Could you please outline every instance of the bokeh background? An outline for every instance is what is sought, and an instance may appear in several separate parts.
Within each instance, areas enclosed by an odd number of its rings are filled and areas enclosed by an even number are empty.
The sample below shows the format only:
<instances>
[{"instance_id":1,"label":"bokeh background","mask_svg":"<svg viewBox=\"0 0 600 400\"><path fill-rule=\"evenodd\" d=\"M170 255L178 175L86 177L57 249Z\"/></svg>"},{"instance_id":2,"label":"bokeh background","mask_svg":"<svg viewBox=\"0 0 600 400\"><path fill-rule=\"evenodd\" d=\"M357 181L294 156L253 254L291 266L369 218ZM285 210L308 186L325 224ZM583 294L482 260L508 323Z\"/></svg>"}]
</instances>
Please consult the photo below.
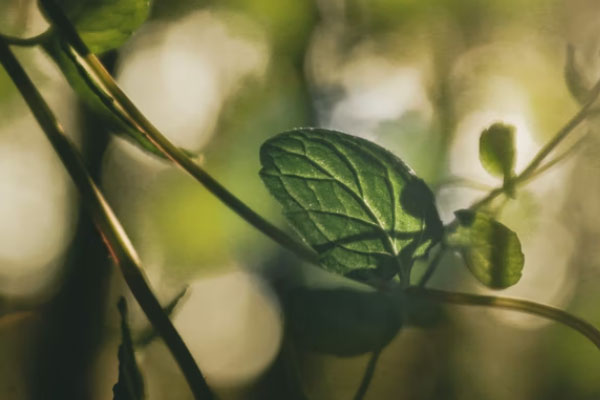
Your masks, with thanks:
<instances>
[{"instance_id":1,"label":"bokeh background","mask_svg":"<svg viewBox=\"0 0 600 400\"><path fill-rule=\"evenodd\" d=\"M277 132L301 126L321 126L359 135L383 145L405 160L435 191L443 221L502 182L488 176L478 162L478 134L493 122L504 121L517 127L517 173L535 153L579 108L565 86L564 69L568 44L574 45L576 65L590 85L600 76L600 3L590 0L155 0L149 21L119 50L102 56L104 62L140 109L175 143L197 153L199 162L228 188L269 219L285 227L279 206L268 194L258 176L258 150L263 141ZM81 147L89 165L141 255L148 276L160 299L165 303L187 288L172 317L221 399L295 399L282 349L291 346L295 374L309 399L351 399L366 367L368 355L346 358L306 351L284 337L286 316L278 294L278 282L294 282L313 287L352 285L313 268L301 265L227 209L187 175L108 132L101 120L80 104L51 60L37 48L16 51L69 133ZM117 299L124 294L129 301L134 336L149 327L96 234L63 167L4 71L0 71L0 399L108 399L117 376L117 349L120 339ZM560 325L510 312L451 306L428 328L404 327L382 353L367 399L463 400L600 399L600 354L588 341ZM570 157L523 188L501 208L498 218L520 235L527 263L520 283L500 293L565 308L600 327L600 119L592 116L570 141L586 136ZM160 340L154 340L137 351L149 399L191 399L179 370ZM0 0L0 32L20 36L34 36L48 27L33 0ZM446 256L431 286L486 294L454 256Z\"/></svg>"}]
</instances>

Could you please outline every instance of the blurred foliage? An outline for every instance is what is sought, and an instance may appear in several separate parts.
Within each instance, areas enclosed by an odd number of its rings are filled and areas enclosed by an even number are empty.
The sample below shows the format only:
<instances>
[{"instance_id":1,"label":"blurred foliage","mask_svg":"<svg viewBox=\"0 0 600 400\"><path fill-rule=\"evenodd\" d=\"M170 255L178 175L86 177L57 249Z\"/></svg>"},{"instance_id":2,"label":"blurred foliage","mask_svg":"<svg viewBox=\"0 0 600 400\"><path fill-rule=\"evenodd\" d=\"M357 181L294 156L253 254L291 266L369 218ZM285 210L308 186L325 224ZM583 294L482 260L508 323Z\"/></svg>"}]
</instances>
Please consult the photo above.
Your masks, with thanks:
<instances>
[{"instance_id":1,"label":"blurred foliage","mask_svg":"<svg viewBox=\"0 0 600 400\"><path fill-rule=\"evenodd\" d=\"M468 171L466 178L489 185L498 184L478 162L478 134L499 119L515 125L516 173L545 139L549 138L578 108L568 89L579 99L583 91L598 75L600 9L594 0L423 0L154 0L148 23L122 48L116 64L128 62L126 56L147 50L140 43L157 39L150 34L158 26L174 27L184 18L203 12L231 29L217 38L244 38L253 46L265 48L264 71L251 79L207 74L206 79L223 88L227 79L235 82L228 94L211 100L220 104L215 126L198 128L211 139L200 149L203 166L248 204L269 219L284 225L279 206L263 187L258 176L260 144L275 133L297 127L314 125L335 129L345 120L349 131L375 141L406 161L432 187L440 187L436 198L443 219L482 194L472 189L439 185L447 178ZM600 358L590 345L562 327L480 310L464 310L421 304L405 310L405 325L394 335L395 319L359 307L357 317L370 321L365 335L372 335L378 325L394 328L375 333L377 344L390 341L379 362L367 399L590 400L600 398ZM174 286L231 270L233 264L248 268L276 285L286 279L301 287L308 279L325 280L337 290L346 283L324 275L312 276L182 173L120 141L112 141L101 172L102 185L149 268L148 274L162 299L171 298ZM504 293L564 307L600 325L598 306L600 218L599 146L591 142L584 152L557 166L506 204L497 204L498 220L518 233L527 262L520 281ZM308 350L334 345L347 350L350 335L321 336L314 328L322 325L288 323L300 338L294 348L301 384L312 399L351 399L367 363L367 355L341 358ZM28 384L32 366L52 365L58 370L68 357L40 362L39 357L56 357L52 352L31 355L31 350L45 347L37 324L4 318L0 324L0 359L6 372L0 380L0 398L17 399L36 398ZM106 337L107 356L92 354L98 399L108 398L118 368L113 343L119 338L114 307L110 308L104 328L95 332ZM220 388L223 399L258 398L292 398L286 390L261 392L261 388L281 386L288 371L279 361L261 378ZM141 349L140 367L156 379L148 380L148 393L167 393L174 383L167 354L154 345ZM27 49L18 55L48 96L65 99L69 93L44 55ZM25 35L40 23L30 16L34 1L0 1L0 32ZM6 144L5 129L28 115L5 73L0 70L0 148ZM472 290L473 280L451 253L445 256L431 285ZM153 93L153 81L165 78L158 68L169 63L161 59L137 72L149 83L141 96L157 96L165 102L165 113L178 114L169 108L170 93ZM354 292L319 307L319 299L311 312L303 309L302 318L323 318L324 323L335 323L336 307L354 301ZM57 290L73 269L64 267L63 271L35 276ZM192 83L185 73L206 74L205 68L193 70L172 68L166 73ZM50 290L28 299L35 309L54 294ZM83 115L67 103L55 102L64 116ZM110 303L123 291L120 279L114 279ZM586 127L597 140L598 117L589 119ZM203 65L210 65L216 54L197 54ZM4 212L2 198L9 196L0 180L0 213ZM412 104L389 94L406 93ZM13 228L4 224L0 235L10 235ZM246 62L241 55L234 54L232 64ZM36 196L51 198L49 194L33 187ZM86 267L91 262L78 257L77 266ZM139 310L132 306L131 317L141 319ZM287 306L285 293L279 297L283 310ZM199 39L194 31L183 42ZM209 96L201 84L194 89ZM394 80L395 73L410 78ZM59 328L46 331L59 336ZM419 71L416 78L405 71ZM238 345L244 338L231 338Z\"/></svg>"}]
</instances>

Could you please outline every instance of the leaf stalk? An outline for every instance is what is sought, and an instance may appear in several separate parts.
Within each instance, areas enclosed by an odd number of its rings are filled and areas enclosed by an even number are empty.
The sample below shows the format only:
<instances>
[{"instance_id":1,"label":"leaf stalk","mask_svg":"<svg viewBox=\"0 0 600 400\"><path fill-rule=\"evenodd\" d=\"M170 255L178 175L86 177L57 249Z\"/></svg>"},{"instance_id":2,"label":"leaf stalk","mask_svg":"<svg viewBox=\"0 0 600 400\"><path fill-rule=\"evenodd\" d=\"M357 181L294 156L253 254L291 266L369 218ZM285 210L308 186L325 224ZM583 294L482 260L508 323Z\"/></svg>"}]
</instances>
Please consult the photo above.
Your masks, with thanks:
<instances>
[{"instance_id":1,"label":"leaf stalk","mask_svg":"<svg viewBox=\"0 0 600 400\"><path fill-rule=\"evenodd\" d=\"M535 174L538 168L544 160L570 133L586 119L592 107L600 94L600 79L591 90L588 100L572 118L568 120L566 124L558 130L554 136L542 147L520 174L514 177L511 181L515 188L526 181ZM470 209L475 210L487 205L497 197L506 191L502 188L496 188L491 191L481 199L473 204Z\"/></svg>"},{"instance_id":2,"label":"leaf stalk","mask_svg":"<svg viewBox=\"0 0 600 400\"><path fill-rule=\"evenodd\" d=\"M470 294L418 287L413 287L406 289L406 293L410 296L420 296L432 300L443 303L471 306L481 306L518 311L530 314L556 322L560 323L578 332L587 338L600 350L600 331L588 322L560 309L529 301L503 297Z\"/></svg>"}]
</instances>

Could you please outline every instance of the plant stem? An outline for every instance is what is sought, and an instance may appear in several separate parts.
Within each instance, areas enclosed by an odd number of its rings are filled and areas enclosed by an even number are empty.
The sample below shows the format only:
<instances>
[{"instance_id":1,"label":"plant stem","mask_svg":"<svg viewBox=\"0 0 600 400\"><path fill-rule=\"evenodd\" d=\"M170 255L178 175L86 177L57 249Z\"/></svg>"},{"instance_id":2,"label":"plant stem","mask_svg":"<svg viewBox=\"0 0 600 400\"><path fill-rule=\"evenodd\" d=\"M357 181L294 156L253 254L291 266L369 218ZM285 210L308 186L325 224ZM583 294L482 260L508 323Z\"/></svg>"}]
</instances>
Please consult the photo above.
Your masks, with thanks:
<instances>
[{"instance_id":1,"label":"plant stem","mask_svg":"<svg viewBox=\"0 0 600 400\"><path fill-rule=\"evenodd\" d=\"M600 79L591 90L587 101L575 115L554 135L552 139L543 146L520 174L514 177L512 182L515 188L538 176L563 159L574 149L580 144L583 138L579 139L576 143L559 156L540 167L543 161L578 125L584 121L589 114L591 108L594 104L600 94ZM469 209L476 210L487 205L499 196L505 193L504 185L493 189L485 196L471 205ZM424 276L419 283L418 287L424 287L427 282L436 269L437 265L430 265ZM456 218L446 226L446 229L456 223ZM433 261L440 261L434 259Z\"/></svg>"},{"instance_id":2,"label":"plant stem","mask_svg":"<svg viewBox=\"0 0 600 400\"><path fill-rule=\"evenodd\" d=\"M590 109L596 101L600 93L600 79L590 91L589 99L581 108L538 152L521 173L514 178L513 182L515 187L524 182L532 176L543 161L577 126L585 120ZM504 188L496 188L488 193L485 197L474 203L470 208L475 210L488 204L493 200L504 192Z\"/></svg>"},{"instance_id":3,"label":"plant stem","mask_svg":"<svg viewBox=\"0 0 600 400\"><path fill-rule=\"evenodd\" d=\"M120 268L125 280L142 309L150 321L163 338L180 367L196 399L212 399L213 397L200 371L187 347L167 316L152 291L142 271L139 257L120 223L99 189L91 178L82 159L75 146L66 135L50 109L4 40L0 37L0 61L17 87L71 176L81 195L83 202L91 214L95 224L107 246L115 262Z\"/></svg>"},{"instance_id":4,"label":"plant stem","mask_svg":"<svg viewBox=\"0 0 600 400\"><path fill-rule=\"evenodd\" d=\"M434 289L418 288L414 286L405 290L409 296L421 296L438 302L472 306L483 306L518 311L534 315L560 323L569 327L583 335L587 338L600 350L600 331L589 323L562 310L552 307L529 301L502 297L479 295L451 292Z\"/></svg>"},{"instance_id":5,"label":"plant stem","mask_svg":"<svg viewBox=\"0 0 600 400\"><path fill-rule=\"evenodd\" d=\"M437 183L434 188L434 191L438 191L442 188L450 186L458 186L472 189L486 192L495 188L493 186L482 183L469 179L461 177L456 176L452 176Z\"/></svg>"},{"instance_id":6,"label":"plant stem","mask_svg":"<svg viewBox=\"0 0 600 400\"><path fill-rule=\"evenodd\" d=\"M22 47L31 47L39 45L45 38L48 34L50 30L48 30L36 36L26 38L22 38L1 34L0 33L0 38L6 43L10 45L14 45Z\"/></svg>"},{"instance_id":7,"label":"plant stem","mask_svg":"<svg viewBox=\"0 0 600 400\"><path fill-rule=\"evenodd\" d=\"M90 74L101 90L114 100L110 105L112 112L126 119L167 158L188 173L232 210L254 227L283 247L287 249L306 261L318 265L318 258L315 252L292 238L286 233L266 220L229 191L191 159L188 155L168 140L139 110L120 88L96 56L91 53L59 6L52 0L41 0L51 21L76 54L75 61L80 63L83 70Z\"/></svg>"},{"instance_id":8,"label":"plant stem","mask_svg":"<svg viewBox=\"0 0 600 400\"><path fill-rule=\"evenodd\" d=\"M376 365L382 350L380 349L372 353L367 365L363 378L359 387L354 397L354 400L363 400L365 396L374 375Z\"/></svg>"},{"instance_id":9,"label":"plant stem","mask_svg":"<svg viewBox=\"0 0 600 400\"><path fill-rule=\"evenodd\" d=\"M600 93L600 81L598 81L591 90L589 99L582 107L555 135L546 145L542 147L526 168L522 171L517 178L517 181L525 179L536 170L536 169L542 162L563 139L577 126L586 119L588 111L592 106L594 104Z\"/></svg>"},{"instance_id":10,"label":"plant stem","mask_svg":"<svg viewBox=\"0 0 600 400\"><path fill-rule=\"evenodd\" d=\"M443 255L445 251L445 247L442 242L442 244L440 248L427 268L425 272L419 281L418 284L419 287L424 287L435 272Z\"/></svg>"},{"instance_id":11,"label":"plant stem","mask_svg":"<svg viewBox=\"0 0 600 400\"><path fill-rule=\"evenodd\" d=\"M567 149L535 170L529 177L520 182L523 184L532 180L536 178L547 171L555 165L563 161L572 155L580 148L587 138L589 131L588 131L580 138Z\"/></svg>"},{"instance_id":12,"label":"plant stem","mask_svg":"<svg viewBox=\"0 0 600 400\"><path fill-rule=\"evenodd\" d=\"M120 88L95 55L91 53L80 37L71 23L54 0L40 0L49 18L74 53L74 59L79 63L81 68L92 77L91 81L98 86L93 89L100 90L114 101L110 103L112 112L127 120L167 158L191 175L231 209L253 226L279 244L307 262L318 264L318 258L315 252L295 240L251 209L207 173L182 151L171 143L137 108ZM468 304L486 305L516 310L534 314L561 322L579 331L591 339L596 345L600 345L600 334L593 326L565 312L532 302L488 296L482 296L445 292L421 288L419 294L425 293L441 301ZM600 80L591 91L590 99L581 109L538 153L521 174L514 178L515 185L524 181L532 174L545 158L566 136L586 118L600 91ZM475 209L487 204L504 192L503 188L496 188L470 207Z\"/></svg>"},{"instance_id":13,"label":"plant stem","mask_svg":"<svg viewBox=\"0 0 600 400\"><path fill-rule=\"evenodd\" d=\"M140 332L134 340L134 347L146 347L153 341L160 336L159 334L153 326L151 326ZM171 300L163 307L164 312L169 316L171 316L181 300L186 294L190 286L187 286L181 291Z\"/></svg>"}]
</instances>

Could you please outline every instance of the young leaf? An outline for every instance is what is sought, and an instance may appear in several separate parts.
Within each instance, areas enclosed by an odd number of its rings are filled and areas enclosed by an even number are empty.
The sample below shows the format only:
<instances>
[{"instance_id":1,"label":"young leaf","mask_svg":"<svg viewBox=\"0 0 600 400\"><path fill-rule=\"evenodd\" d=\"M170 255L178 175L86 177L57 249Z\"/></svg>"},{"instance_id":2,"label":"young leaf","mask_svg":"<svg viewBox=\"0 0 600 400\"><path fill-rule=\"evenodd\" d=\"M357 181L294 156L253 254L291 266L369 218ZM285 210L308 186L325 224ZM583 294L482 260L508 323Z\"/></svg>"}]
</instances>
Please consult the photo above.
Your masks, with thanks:
<instances>
[{"instance_id":1,"label":"young leaf","mask_svg":"<svg viewBox=\"0 0 600 400\"><path fill-rule=\"evenodd\" d=\"M379 292L369 292L346 289L320 289L294 288L285 298L286 321L290 332L297 343L308 350L322 353L348 357L379 350L384 347L394 338L401 326L402 304L400 300Z\"/></svg>"},{"instance_id":2,"label":"young leaf","mask_svg":"<svg viewBox=\"0 0 600 400\"><path fill-rule=\"evenodd\" d=\"M122 342L118 350L119 369L118 382L114 385L113 390L114 400L141 400L145 398L143 377L138 369L135 358L133 345L129 328L127 322L127 306L124 298L121 298L118 305L121 316L121 322Z\"/></svg>"},{"instance_id":3,"label":"young leaf","mask_svg":"<svg viewBox=\"0 0 600 400\"><path fill-rule=\"evenodd\" d=\"M382 279L388 279L400 270L408 271L414 259L423 256L441 238L442 228L431 191L400 159L381 147L366 140L338 132L321 129L303 128L279 134L264 143L260 153L262 167L260 175L270 192L283 206L285 215L303 239L316 250L325 269L342 274L371 270Z\"/></svg>"},{"instance_id":4,"label":"young leaf","mask_svg":"<svg viewBox=\"0 0 600 400\"><path fill-rule=\"evenodd\" d=\"M445 238L446 246L459 250L472 274L483 284L494 289L502 289L516 284L520 278L524 263L524 257L519 239L515 232L485 214L466 210L456 211L457 224L451 227Z\"/></svg>"},{"instance_id":5,"label":"young leaf","mask_svg":"<svg viewBox=\"0 0 600 400\"><path fill-rule=\"evenodd\" d=\"M483 131L480 137L479 146L479 154L480 160L485 169L491 174L495 176L503 177L506 183L514 174L515 160L515 154L514 135L515 127L501 123L495 123Z\"/></svg>"},{"instance_id":6,"label":"young leaf","mask_svg":"<svg viewBox=\"0 0 600 400\"><path fill-rule=\"evenodd\" d=\"M150 9L150 0L49 0L55 2L66 14L82 38L85 44L89 47L91 52L98 54L121 46L148 17ZM40 0L42 6L48 0Z\"/></svg>"}]
</instances>

